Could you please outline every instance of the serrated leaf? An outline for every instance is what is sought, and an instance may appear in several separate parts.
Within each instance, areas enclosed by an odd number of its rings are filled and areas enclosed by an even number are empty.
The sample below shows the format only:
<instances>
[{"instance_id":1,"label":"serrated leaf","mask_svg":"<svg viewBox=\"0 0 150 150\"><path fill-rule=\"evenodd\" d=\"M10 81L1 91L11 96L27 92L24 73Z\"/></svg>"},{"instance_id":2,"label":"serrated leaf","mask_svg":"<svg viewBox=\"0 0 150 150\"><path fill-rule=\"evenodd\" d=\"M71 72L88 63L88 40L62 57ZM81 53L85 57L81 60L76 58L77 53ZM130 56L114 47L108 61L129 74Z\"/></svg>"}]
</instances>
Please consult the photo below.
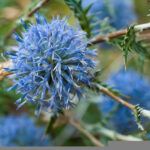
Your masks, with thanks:
<instances>
[{"instance_id":1,"label":"serrated leaf","mask_svg":"<svg viewBox=\"0 0 150 150\"><path fill-rule=\"evenodd\" d=\"M91 37L92 33L92 27L90 26L91 22L91 18L88 17L88 13L92 5L92 4L87 7L84 9L82 6L82 0L76 1L78 0L65 0L65 2L69 7L70 9L74 11L75 17L78 18L79 21L82 29L87 32L87 36L88 38Z\"/></svg>"},{"instance_id":2,"label":"serrated leaf","mask_svg":"<svg viewBox=\"0 0 150 150\"><path fill-rule=\"evenodd\" d=\"M140 56L142 56L146 58L150 59L150 54L147 49L148 48L144 47L141 41L137 41L136 31L134 30L134 26L130 26L132 27L129 27L127 32L126 35L122 36L123 37L119 37L116 39L111 41L111 43L117 46L122 50L124 58L125 63L125 67L126 66L129 54L133 52L135 52Z\"/></svg>"}]
</instances>

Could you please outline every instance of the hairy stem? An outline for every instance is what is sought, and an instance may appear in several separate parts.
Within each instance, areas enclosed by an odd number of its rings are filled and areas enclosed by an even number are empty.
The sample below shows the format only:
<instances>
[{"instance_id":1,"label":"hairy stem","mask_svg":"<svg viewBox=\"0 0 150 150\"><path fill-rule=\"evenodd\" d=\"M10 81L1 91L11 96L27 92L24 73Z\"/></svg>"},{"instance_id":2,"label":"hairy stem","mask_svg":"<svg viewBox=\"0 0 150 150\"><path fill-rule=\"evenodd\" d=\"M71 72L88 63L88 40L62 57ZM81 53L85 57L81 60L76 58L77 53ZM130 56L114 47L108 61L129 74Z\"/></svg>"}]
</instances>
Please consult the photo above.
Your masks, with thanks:
<instances>
[{"instance_id":1,"label":"hairy stem","mask_svg":"<svg viewBox=\"0 0 150 150\"><path fill-rule=\"evenodd\" d=\"M99 91L106 95L110 97L114 100L120 103L131 110L131 111L136 112L137 112L137 108L136 110L137 105L134 105L124 100L118 96L116 95L108 89L98 84L94 83L93 84L92 86L99 89ZM141 115L150 119L150 111L148 110L147 110L140 108L140 115Z\"/></svg>"},{"instance_id":2,"label":"hairy stem","mask_svg":"<svg viewBox=\"0 0 150 150\"><path fill-rule=\"evenodd\" d=\"M133 111L134 111L135 107L134 105L129 103L121 98L117 96L113 93L108 90L108 89L104 87L100 87L100 91L106 95L107 95L115 100L123 105L127 107Z\"/></svg>"},{"instance_id":3,"label":"hairy stem","mask_svg":"<svg viewBox=\"0 0 150 150\"><path fill-rule=\"evenodd\" d=\"M117 38L126 34L128 30L129 29L124 29L122 30L116 31L108 34L104 36L100 35L93 38L89 41L89 46L92 45L100 43L107 41L109 41L113 39ZM146 24L142 24L134 26L135 31L137 32L141 32L147 30L149 30L150 28L150 23L144 23Z\"/></svg>"}]
</instances>

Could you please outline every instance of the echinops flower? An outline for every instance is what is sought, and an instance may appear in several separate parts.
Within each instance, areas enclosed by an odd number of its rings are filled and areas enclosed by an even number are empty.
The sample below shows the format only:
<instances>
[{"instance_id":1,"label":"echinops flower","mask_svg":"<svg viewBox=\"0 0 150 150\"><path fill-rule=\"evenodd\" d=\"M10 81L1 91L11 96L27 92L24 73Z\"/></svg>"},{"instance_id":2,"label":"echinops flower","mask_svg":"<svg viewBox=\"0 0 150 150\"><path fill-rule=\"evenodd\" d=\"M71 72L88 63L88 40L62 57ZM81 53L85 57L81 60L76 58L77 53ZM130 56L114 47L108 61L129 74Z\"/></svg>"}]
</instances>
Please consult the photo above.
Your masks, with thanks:
<instances>
[{"instance_id":1,"label":"echinops flower","mask_svg":"<svg viewBox=\"0 0 150 150\"><path fill-rule=\"evenodd\" d=\"M96 55L95 50L90 50L86 47L88 42L84 32L69 25L66 18L62 19L58 18L60 17L53 18L49 24L44 17L36 13L36 24L32 24L28 25L21 21L26 31L21 34L21 36L16 34L15 37L18 43L18 50L13 52L9 54L13 64L10 70L14 75L13 77L14 85L12 88L17 90L17 92L22 94L22 96L17 102L20 107L27 102L37 105L37 112L40 112L41 109L52 110L53 112L57 112L62 110L71 108L75 103L74 98L79 99L83 96L84 86L90 85L90 81L92 76L91 69L95 68L95 62L91 59Z\"/></svg>"},{"instance_id":2,"label":"echinops flower","mask_svg":"<svg viewBox=\"0 0 150 150\"><path fill-rule=\"evenodd\" d=\"M133 70L129 69L126 71L122 69L117 72L118 73L113 74L109 77L107 81L108 85L109 85L123 94L123 99L135 105L139 104L139 106L145 109L150 109L150 81L145 77L141 75L137 72ZM138 131L138 127L135 120L133 113L129 109L124 106L113 100L107 96L103 96L99 97L101 98L100 108L103 114L103 116L110 116L109 123L109 127L113 128L119 132L125 134L132 133ZM142 124L146 127L148 122L149 121L142 117L141 122L142 120Z\"/></svg>"},{"instance_id":3,"label":"echinops flower","mask_svg":"<svg viewBox=\"0 0 150 150\"><path fill-rule=\"evenodd\" d=\"M36 125L32 119L28 116L24 114L23 114L19 116L9 115L11 116L0 117L0 146L47 146L51 145L50 140L46 135L45 137L45 130L42 126L40 127L36 126Z\"/></svg>"},{"instance_id":4,"label":"echinops flower","mask_svg":"<svg viewBox=\"0 0 150 150\"><path fill-rule=\"evenodd\" d=\"M137 18L136 15L134 8L133 0L83 0L82 3L83 7L87 7L88 5L92 4L92 6L89 12L90 12L91 15L95 15L98 20L102 20L108 17L109 23L113 28L118 29L124 28L135 22ZM96 30L98 30L98 26L96 26ZM100 29L99 30L100 32Z\"/></svg>"}]
</instances>

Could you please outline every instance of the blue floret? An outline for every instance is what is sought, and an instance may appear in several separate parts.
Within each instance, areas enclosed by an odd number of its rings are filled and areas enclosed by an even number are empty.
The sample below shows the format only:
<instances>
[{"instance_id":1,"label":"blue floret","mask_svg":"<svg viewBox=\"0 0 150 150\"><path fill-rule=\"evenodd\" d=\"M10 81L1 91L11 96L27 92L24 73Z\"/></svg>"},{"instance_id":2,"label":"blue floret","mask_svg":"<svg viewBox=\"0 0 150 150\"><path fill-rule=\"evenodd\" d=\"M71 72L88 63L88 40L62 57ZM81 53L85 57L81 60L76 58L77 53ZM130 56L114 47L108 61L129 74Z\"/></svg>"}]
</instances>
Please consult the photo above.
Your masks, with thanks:
<instances>
[{"instance_id":1,"label":"blue floret","mask_svg":"<svg viewBox=\"0 0 150 150\"><path fill-rule=\"evenodd\" d=\"M24 114L25 115L15 116L11 115L11 116L0 117L0 146L46 146L50 145L50 139L44 135L46 133L44 133L45 131L43 127L39 127L35 125L34 121L26 115Z\"/></svg>"},{"instance_id":2,"label":"blue floret","mask_svg":"<svg viewBox=\"0 0 150 150\"><path fill-rule=\"evenodd\" d=\"M116 29L119 29L124 28L135 22L137 18L136 15L134 8L133 1L134 0L83 0L82 5L84 6L82 7L87 7L88 5L93 4L89 12L90 12L91 15L95 15L98 20L102 20L106 18L110 19L109 20L109 24ZM96 30L98 30L98 26L96 26ZM100 29L99 30L100 32Z\"/></svg>"}]
</instances>

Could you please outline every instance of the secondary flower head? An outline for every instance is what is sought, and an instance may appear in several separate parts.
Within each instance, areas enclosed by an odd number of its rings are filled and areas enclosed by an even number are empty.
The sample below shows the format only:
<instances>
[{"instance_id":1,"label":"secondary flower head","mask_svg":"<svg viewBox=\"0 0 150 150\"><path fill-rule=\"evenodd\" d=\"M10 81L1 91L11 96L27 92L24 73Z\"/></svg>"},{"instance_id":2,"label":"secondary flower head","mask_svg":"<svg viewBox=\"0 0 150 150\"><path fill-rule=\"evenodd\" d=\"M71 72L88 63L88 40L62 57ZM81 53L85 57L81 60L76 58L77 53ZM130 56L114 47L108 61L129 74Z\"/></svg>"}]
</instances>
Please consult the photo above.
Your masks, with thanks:
<instances>
[{"instance_id":1,"label":"secondary flower head","mask_svg":"<svg viewBox=\"0 0 150 150\"><path fill-rule=\"evenodd\" d=\"M90 58L95 56L95 51L87 49L87 41L86 36L84 32L69 25L66 18L62 19L58 17L53 19L49 24L43 16L36 14L36 24L30 24L29 26L22 22L26 30L21 36L15 35L16 39L18 43L18 49L16 52L12 53L10 57L13 63L11 71L15 74L14 79L14 86L18 92L24 95L16 103L20 103L19 107L26 103L27 101L37 105L38 112L43 108L50 109L53 111L58 111L64 109L68 109L74 105L74 97L80 99L83 93L83 87L90 84L91 74L90 70L95 67L95 62Z\"/></svg>"},{"instance_id":2,"label":"secondary flower head","mask_svg":"<svg viewBox=\"0 0 150 150\"><path fill-rule=\"evenodd\" d=\"M37 127L33 120L26 115L24 114L25 115L15 116L10 116L0 117L0 131L1 129L0 136L0 146L49 146L50 144L50 140L49 138L45 136L45 131L43 127Z\"/></svg>"},{"instance_id":3,"label":"secondary flower head","mask_svg":"<svg viewBox=\"0 0 150 150\"><path fill-rule=\"evenodd\" d=\"M123 94L123 98L125 99L131 103L136 105L139 104L142 108L149 109L150 109L150 81L135 71L130 69L126 71L122 69L118 71L120 72L114 73L116 74L111 75L107 82L108 84L116 89L121 93ZM106 96L102 96L101 99L100 107L102 112L104 116L110 115L109 126L114 128L119 132L126 134L137 131L138 128L137 127L133 113L127 108L116 102L110 98ZM147 124L147 119L146 121L143 117L142 119L143 125L146 126Z\"/></svg>"},{"instance_id":4,"label":"secondary flower head","mask_svg":"<svg viewBox=\"0 0 150 150\"><path fill-rule=\"evenodd\" d=\"M133 0L83 0L83 6L86 7L90 4L93 4L90 10L90 14L96 15L99 20L103 20L104 18L108 18L111 26L117 29L123 28L128 26L136 20L136 15L134 9ZM99 27L95 28L98 29L98 28Z\"/></svg>"}]
</instances>

